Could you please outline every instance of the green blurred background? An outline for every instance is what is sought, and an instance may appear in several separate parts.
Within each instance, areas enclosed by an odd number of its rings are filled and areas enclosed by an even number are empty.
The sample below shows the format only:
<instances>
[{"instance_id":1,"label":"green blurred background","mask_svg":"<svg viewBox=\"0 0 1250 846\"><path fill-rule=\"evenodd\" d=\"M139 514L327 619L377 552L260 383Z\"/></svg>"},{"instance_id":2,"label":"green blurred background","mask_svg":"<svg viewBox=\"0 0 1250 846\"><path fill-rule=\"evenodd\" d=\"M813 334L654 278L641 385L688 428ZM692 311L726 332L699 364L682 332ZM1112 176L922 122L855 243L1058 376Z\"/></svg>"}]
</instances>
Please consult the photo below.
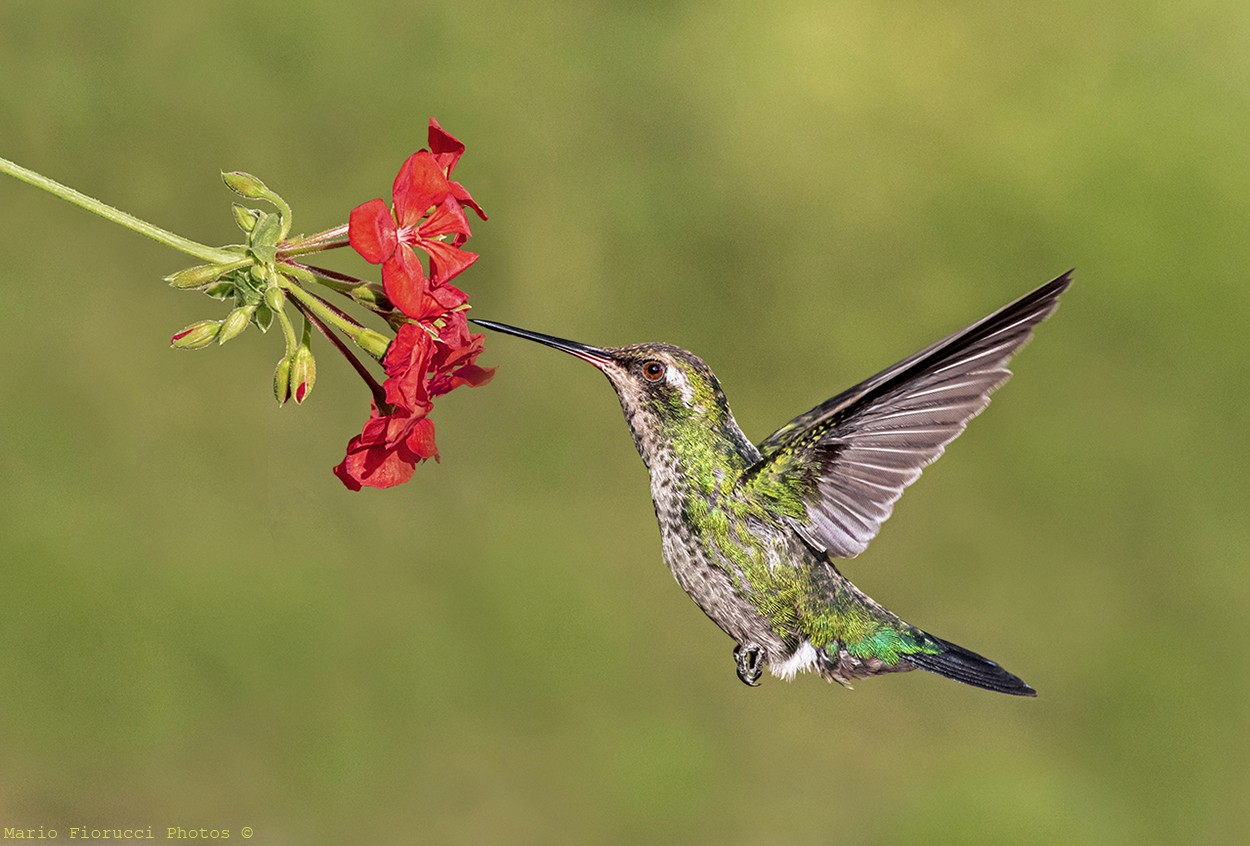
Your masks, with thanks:
<instances>
[{"instance_id":1,"label":"green blurred background","mask_svg":"<svg viewBox=\"0 0 1250 846\"><path fill-rule=\"evenodd\" d=\"M205 353L169 351L172 331L222 311L217 302L167 289L159 277L193 262L9 179L0 180L0 563L0 824L23 827L120 826L254 828L262 843L1229 843L1250 841L1250 733L1247 422L1250 184L1250 7L1242 2L1110 3L716 3L200 4L68 2L0 5L0 154L205 243L237 240L219 169L251 170L287 197L304 232L340 224L353 204L385 194L401 160L422 144L429 114L470 145L457 173L493 217L474 227L480 262L461 278L480 315L595 343L665 340L697 350L716 370L752 438L1075 264L1078 280L991 408L905 498L873 548L845 569L866 590L908 619L1001 661L1041 690L1036 702L993 696L922 673L863 682L853 693L807 678L748 690L734 677L728 641L685 597L662 565L646 479L608 385L590 367L523 341L492 337L483 362L502 366L491 387L448 396L435 411L443 457L401 489L347 493L328 471L367 415L367 393L346 364L323 351L317 390L306 407L276 408L268 386L280 339L255 333Z\"/></svg>"}]
</instances>

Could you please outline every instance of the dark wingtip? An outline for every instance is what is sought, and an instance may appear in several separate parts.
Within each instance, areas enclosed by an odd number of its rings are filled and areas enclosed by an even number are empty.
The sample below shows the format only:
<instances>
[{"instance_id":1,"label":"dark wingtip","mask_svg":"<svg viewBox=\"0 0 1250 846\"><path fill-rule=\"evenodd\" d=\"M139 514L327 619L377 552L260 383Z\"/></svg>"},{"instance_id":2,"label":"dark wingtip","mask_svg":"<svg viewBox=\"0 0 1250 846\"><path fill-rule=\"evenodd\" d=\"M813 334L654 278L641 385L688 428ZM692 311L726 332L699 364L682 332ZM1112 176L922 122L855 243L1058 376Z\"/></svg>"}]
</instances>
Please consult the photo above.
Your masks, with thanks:
<instances>
[{"instance_id":1,"label":"dark wingtip","mask_svg":"<svg viewBox=\"0 0 1250 846\"><path fill-rule=\"evenodd\" d=\"M929 635L929 639L943 651L937 654L919 653L903 656L904 660L917 667L972 686L1004 694L1029 697L1037 697L1037 691L1018 677L1002 668L996 663L957 645Z\"/></svg>"}]
</instances>

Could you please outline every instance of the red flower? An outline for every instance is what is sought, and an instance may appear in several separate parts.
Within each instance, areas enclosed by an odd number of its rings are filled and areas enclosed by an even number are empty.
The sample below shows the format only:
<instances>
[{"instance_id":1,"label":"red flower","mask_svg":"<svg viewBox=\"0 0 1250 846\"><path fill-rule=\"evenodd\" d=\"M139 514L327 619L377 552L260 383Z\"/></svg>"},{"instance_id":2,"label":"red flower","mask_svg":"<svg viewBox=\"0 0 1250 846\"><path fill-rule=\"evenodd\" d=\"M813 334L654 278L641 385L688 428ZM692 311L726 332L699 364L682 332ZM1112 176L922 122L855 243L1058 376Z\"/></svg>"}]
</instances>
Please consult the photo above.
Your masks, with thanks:
<instances>
[{"instance_id":1,"label":"red flower","mask_svg":"<svg viewBox=\"0 0 1250 846\"><path fill-rule=\"evenodd\" d=\"M406 323L400 329L396 338L388 348L383 363L388 377L383 385L386 395L386 401L411 413L427 413L433 405L427 378L434 341L423 328L413 323Z\"/></svg>"},{"instance_id":2,"label":"red flower","mask_svg":"<svg viewBox=\"0 0 1250 846\"><path fill-rule=\"evenodd\" d=\"M432 399L463 385L478 386L488 383L496 368L484 368L473 363L482 350L484 335L469 333L462 311L445 315L445 322L436 341L422 326L411 322L403 325L384 356L383 363L388 377L383 385L386 402L385 411L375 403L362 433L349 441L345 459L333 470L350 490L358 490L363 486L386 488L405 482L412 476L416 464L430 458L439 459L433 425L426 415L432 410Z\"/></svg>"},{"instance_id":3,"label":"red flower","mask_svg":"<svg viewBox=\"0 0 1250 846\"><path fill-rule=\"evenodd\" d=\"M405 314L419 319L427 314L430 307L426 300L433 292L472 264L479 256L459 248L470 235L468 222L443 169L430 152L422 150L412 155L401 168L393 184L394 215L381 198L375 199L354 208L349 217L349 239L353 248L369 262L382 265L383 286L390 301ZM420 249L429 256L430 274L428 278L414 249ZM451 242L442 239L451 235Z\"/></svg>"},{"instance_id":4,"label":"red flower","mask_svg":"<svg viewBox=\"0 0 1250 846\"><path fill-rule=\"evenodd\" d=\"M362 486L385 488L404 483L410 479L418 462L439 457L434 437L434 425L424 414L414 415L397 408L388 415L381 414L375 402L371 415L362 432L348 441L346 458L332 470L350 490L360 490Z\"/></svg>"},{"instance_id":5,"label":"red flower","mask_svg":"<svg viewBox=\"0 0 1250 846\"><path fill-rule=\"evenodd\" d=\"M495 370L475 365L485 336L470 333L462 308L469 296L448 282L472 263L478 255L460 249L471 233L462 205L471 207L484 220L486 216L461 184L448 179L465 147L431 119L429 134L430 151L418 151L403 164L393 186L394 214L380 198L354 208L349 219L349 242L367 261L382 265L383 283L388 299L411 320L402 324L382 359L387 377L380 389L374 382L375 398L363 431L349 441L345 458L333 471L349 489L358 490L363 486L386 488L408 481L418 463L438 456L433 424L428 418L435 398L464 385L477 386L490 382ZM430 270L428 278L415 249L428 254Z\"/></svg>"},{"instance_id":6,"label":"red flower","mask_svg":"<svg viewBox=\"0 0 1250 846\"><path fill-rule=\"evenodd\" d=\"M474 363L484 346L484 335L470 333L463 311L447 315L445 324L439 333L439 342L435 346L431 359L432 373L428 390L430 396L440 396L463 385L474 387L484 385L492 379L496 368L483 368Z\"/></svg>"}]
</instances>

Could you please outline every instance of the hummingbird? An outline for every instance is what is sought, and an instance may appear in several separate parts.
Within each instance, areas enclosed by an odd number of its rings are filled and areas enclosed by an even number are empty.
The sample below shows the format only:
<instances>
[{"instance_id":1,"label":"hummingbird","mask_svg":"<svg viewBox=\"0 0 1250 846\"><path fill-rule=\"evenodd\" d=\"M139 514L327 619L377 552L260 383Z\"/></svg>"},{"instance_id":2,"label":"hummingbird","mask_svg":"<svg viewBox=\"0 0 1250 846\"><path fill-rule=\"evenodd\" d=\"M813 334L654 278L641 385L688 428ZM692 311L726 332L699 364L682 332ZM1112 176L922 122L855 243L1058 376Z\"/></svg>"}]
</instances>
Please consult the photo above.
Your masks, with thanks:
<instances>
[{"instance_id":1,"label":"hummingbird","mask_svg":"<svg viewBox=\"0 0 1250 846\"><path fill-rule=\"evenodd\" d=\"M487 320L473 320L478 326L538 342L573 355L601 370L615 389L636 447L647 469L665 562L678 583L708 617L734 641L733 658L739 680L756 687L765 669L787 681L806 671L848 687L858 679L919 668L979 688L1010 695L1035 696L1035 689L991 660L909 624L864 593L840 572L838 560L858 556L876 535L902 493L988 403L992 392L1010 378L1007 362L1057 306L1071 279L1071 270L1000 309L828 399L753 445L737 424L717 378L703 360L683 348L658 342L599 348Z\"/></svg>"}]
</instances>

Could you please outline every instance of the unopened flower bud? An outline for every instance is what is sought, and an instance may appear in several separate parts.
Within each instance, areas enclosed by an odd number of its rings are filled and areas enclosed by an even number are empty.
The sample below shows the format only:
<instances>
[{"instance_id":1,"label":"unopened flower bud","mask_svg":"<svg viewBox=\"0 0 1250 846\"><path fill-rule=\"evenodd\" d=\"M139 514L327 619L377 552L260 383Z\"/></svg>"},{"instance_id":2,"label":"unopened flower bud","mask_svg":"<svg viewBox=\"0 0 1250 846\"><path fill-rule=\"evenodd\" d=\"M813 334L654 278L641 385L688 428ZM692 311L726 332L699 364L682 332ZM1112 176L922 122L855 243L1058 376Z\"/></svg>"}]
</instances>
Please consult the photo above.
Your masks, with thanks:
<instances>
[{"instance_id":1,"label":"unopened flower bud","mask_svg":"<svg viewBox=\"0 0 1250 846\"><path fill-rule=\"evenodd\" d=\"M252 316L256 310L256 306L243 306L233 309L222 323L217 339L218 344L223 344L237 336L245 330Z\"/></svg>"},{"instance_id":2,"label":"unopened flower bud","mask_svg":"<svg viewBox=\"0 0 1250 846\"><path fill-rule=\"evenodd\" d=\"M275 285L266 289L264 295L266 305L272 310L276 312L282 310L285 303L286 295L282 288Z\"/></svg>"},{"instance_id":3,"label":"unopened flower bud","mask_svg":"<svg viewBox=\"0 0 1250 846\"><path fill-rule=\"evenodd\" d=\"M232 212L237 224L243 232L250 233L255 226L259 215L257 211L236 203L232 205Z\"/></svg>"},{"instance_id":4,"label":"unopened flower bud","mask_svg":"<svg viewBox=\"0 0 1250 846\"><path fill-rule=\"evenodd\" d=\"M199 349L210 345L221 331L222 321L214 320L203 320L188 326L173 335L171 339L171 347L179 349Z\"/></svg>"},{"instance_id":5,"label":"unopened flower bud","mask_svg":"<svg viewBox=\"0 0 1250 846\"><path fill-rule=\"evenodd\" d=\"M235 171L237 172L222 172L222 179L230 189L244 197L251 199L267 199L272 193L260 179L245 172Z\"/></svg>"},{"instance_id":6,"label":"unopened flower bud","mask_svg":"<svg viewBox=\"0 0 1250 846\"><path fill-rule=\"evenodd\" d=\"M292 395L297 403L302 403L311 392L314 386L316 377L316 368L315 359L310 348L306 344L298 347L293 357L290 372L290 388Z\"/></svg>"},{"instance_id":7,"label":"unopened flower bud","mask_svg":"<svg viewBox=\"0 0 1250 846\"><path fill-rule=\"evenodd\" d=\"M292 357L284 356L277 364L274 375L273 386L275 398L280 405L285 404L290 395L290 378L292 362Z\"/></svg>"},{"instance_id":8,"label":"unopened flower bud","mask_svg":"<svg viewBox=\"0 0 1250 846\"><path fill-rule=\"evenodd\" d=\"M218 264L211 264L192 267L179 271L163 278L173 287L180 289L190 289L208 285L216 280L226 272L232 269L230 266Z\"/></svg>"}]
</instances>

